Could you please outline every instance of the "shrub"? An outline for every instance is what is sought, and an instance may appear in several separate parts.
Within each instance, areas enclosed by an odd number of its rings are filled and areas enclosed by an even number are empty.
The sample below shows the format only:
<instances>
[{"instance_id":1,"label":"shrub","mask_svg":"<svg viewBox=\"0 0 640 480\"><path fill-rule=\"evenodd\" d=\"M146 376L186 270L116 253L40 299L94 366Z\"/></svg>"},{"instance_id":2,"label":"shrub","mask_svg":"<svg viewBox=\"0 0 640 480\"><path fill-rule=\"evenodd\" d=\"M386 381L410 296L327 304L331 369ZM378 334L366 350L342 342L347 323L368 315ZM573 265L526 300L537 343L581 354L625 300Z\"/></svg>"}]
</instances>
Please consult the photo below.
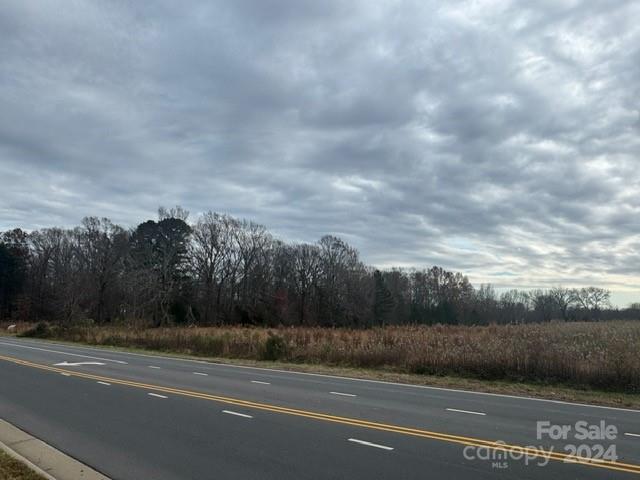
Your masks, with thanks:
<instances>
[{"instance_id":1,"label":"shrub","mask_svg":"<svg viewBox=\"0 0 640 480\"><path fill-rule=\"evenodd\" d=\"M287 346L286 342L283 337L270 333L268 338L266 339L263 352L262 353L262 359L272 361L278 360L282 358L286 355L287 351Z\"/></svg>"},{"instance_id":2,"label":"shrub","mask_svg":"<svg viewBox=\"0 0 640 480\"><path fill-rule=\"evenodd\" d=\"M18 336L24 337L37 338L50 338L53 332L50 326L45 322L37 322L36 326L26 331Z\"/></svg>"}]
</instances>

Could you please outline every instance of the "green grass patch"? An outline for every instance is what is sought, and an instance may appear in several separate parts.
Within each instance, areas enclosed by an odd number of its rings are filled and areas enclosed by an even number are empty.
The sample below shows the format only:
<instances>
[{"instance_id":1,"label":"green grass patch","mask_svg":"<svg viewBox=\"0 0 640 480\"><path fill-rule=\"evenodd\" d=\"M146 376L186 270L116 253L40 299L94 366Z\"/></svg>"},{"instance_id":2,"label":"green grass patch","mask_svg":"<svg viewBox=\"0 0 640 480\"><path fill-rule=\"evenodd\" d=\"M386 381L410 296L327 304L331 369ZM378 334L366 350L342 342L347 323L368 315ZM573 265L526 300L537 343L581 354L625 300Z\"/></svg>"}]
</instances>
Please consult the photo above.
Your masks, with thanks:
<instances>
[{"instance_id":1,"label":"green grass patch","mask_svg":"<svg viewBox=\"0 0 640 480\"><path fill-rule=\"evenodd\" d=\"M5 480L44 480L44 477L36 473L21 462L15 459L4 452L0 450L0 479Z\"/></svg>"}]
</instances>

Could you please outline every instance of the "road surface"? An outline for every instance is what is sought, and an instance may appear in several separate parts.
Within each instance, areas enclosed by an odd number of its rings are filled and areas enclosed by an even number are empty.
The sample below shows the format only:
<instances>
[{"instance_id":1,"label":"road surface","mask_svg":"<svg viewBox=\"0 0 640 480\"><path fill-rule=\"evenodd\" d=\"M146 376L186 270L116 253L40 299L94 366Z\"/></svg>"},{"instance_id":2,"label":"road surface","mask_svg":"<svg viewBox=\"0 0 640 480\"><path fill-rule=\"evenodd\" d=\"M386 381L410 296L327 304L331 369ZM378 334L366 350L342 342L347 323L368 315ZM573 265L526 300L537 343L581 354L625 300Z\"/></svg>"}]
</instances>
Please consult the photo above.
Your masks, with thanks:
<instances>
[{"instance_id":1,"label":"road surface","mask_svg":"<svg viewBox=\"0 0 640 480\"><path fill-rule=\"evenodd\" d=\"M341 479L545 479L550 478L589 479L640 478L640 411L450 390L229 365L0 336L0 417L114 479ZM572 457L577 447L580 457L609 453L608 459L588 461ZM587 427L593 435L606 434L606 438L575 438ZM538 429L555 425L554 436ZM529 447L527 456L519 448Z\"/></svg>"}]
</instances>

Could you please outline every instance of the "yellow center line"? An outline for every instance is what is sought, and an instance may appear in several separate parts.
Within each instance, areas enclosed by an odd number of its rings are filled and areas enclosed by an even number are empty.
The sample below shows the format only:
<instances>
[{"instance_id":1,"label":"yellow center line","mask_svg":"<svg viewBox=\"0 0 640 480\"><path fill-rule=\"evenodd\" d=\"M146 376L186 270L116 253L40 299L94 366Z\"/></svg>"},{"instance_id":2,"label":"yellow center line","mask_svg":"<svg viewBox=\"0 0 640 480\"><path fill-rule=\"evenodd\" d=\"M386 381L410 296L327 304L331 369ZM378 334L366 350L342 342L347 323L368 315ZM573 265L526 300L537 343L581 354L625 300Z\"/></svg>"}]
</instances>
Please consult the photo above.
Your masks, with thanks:
<instances>
[{"instance_id":1,"label":"yellow center line","mask_svg":"<svg viewBox=\"0 0 640 480\"><path fill-rule=\"evenodd\" d=\"M262 403L193 391L102 376L64 369L0 355L0 359L15 364L92 380L101 381L159 392L168 393L260 410L308 418L347 425L437 440L469 446L489 448L490 450L524 454L533 457L547 458L568 463L585 465L595 467L640 474L640 465L623 463L615 461L589 458L576 456L539 448L505 444L505 443L443 433L369 421Z\"/></svg>"}]
</instances>

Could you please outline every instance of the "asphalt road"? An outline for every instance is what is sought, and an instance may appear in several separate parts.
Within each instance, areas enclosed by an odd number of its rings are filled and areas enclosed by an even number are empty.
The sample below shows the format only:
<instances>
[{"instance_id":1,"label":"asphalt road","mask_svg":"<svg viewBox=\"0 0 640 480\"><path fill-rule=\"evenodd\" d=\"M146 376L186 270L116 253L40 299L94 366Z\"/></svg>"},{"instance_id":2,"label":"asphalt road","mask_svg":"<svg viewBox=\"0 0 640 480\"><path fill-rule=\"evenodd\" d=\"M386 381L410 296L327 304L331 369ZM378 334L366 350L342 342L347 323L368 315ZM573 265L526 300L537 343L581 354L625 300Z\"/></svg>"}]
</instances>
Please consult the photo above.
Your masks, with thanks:
<instances>
[{"instance_id":1,"label":"asphalt road","mask_svg":"<svg viewBox=\"0 0 640 480\"><path fill-rule=\"evenodd\" d=\"M0 417L115 479L308 479L324 478L365 479L412 479L557 478L586 479L638 478L640 474L640 411L599 407L533 399L226 365L0 336ZM538 421L568 428L564 437L552 438L545 432L538 438ZM617 461L571 461L576 447L581 458L615 452ZM577 439L581 427L590 428L593 435L607 432L608 438ZM517 447L529 447L527 458Z\"/></svg>"}]
</instances>

